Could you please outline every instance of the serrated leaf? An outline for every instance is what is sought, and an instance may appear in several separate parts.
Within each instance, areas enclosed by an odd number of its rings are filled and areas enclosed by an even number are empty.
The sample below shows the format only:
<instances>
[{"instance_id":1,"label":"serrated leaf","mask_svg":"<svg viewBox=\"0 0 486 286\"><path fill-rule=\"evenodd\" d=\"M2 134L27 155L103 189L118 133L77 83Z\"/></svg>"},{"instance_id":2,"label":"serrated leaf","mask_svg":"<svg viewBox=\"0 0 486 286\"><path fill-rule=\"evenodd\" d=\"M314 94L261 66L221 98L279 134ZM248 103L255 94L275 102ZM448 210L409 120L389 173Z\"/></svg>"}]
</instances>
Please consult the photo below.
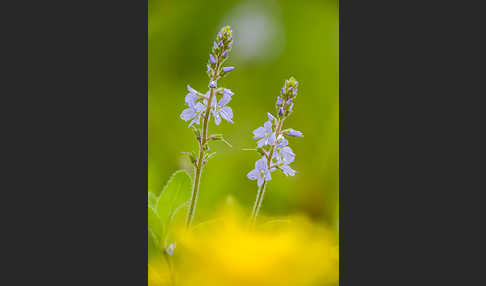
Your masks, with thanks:
<instances>
[{"instance_id":1,"label":"serrated leaf","mask_svg":"<svg viewBox=\"0 0 486 286\"><path fill-rule=\"evenodd\" d=\"M162 191L158 199L156 208L157 214L161 221L164 228L167 228L173 214L181 205L189 201L192 191L192 182L190 177L185 170L179 170L174 173Z\"/></svg>"}]
</instances>

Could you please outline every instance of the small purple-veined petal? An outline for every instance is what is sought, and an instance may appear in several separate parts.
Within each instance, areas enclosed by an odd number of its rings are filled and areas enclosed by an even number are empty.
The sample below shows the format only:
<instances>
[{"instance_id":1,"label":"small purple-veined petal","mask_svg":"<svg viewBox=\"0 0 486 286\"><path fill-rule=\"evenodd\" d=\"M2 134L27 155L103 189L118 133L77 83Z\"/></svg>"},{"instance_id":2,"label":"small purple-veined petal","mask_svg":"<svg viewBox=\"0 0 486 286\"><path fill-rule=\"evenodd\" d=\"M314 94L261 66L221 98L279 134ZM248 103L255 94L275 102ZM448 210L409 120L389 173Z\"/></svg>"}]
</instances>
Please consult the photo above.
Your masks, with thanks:
<instances>
[{"instance_id":1,"label":"small purple-veined petal","mask_svg":"<svg viewBox=\"0 0 486 286\"><path fill-rule=\"evenodd\" d=\"M201 112L205 110L206 108L206 106L199 102L195 104L194 108L196 112Z\"/></svg>"},{"instance_id":2,"label":"small purple-veined petal","mask_svg":"<svg viewBox=\"0 0 486 286\"><path fill-rule=\"evenodd\" d=\"M275 118L271 113L267 112L267 116L270 122L272 122L276 119Z\"/></svg>"},{"instance_id":3,"label":"small purple-veined petal","mask_svg":"<svg viewBox=\"0 0 486 286\"><path fill-rule=\"evenodd\" d=\"M287 165L284 165L280 166L280 167L285 175L287 176L291 175L289 176L294 176L296 172L296 171L291 168L291 167Z\"/></svg>"},{"instance_id":4,"label":"small purple-veined petal","mask_svg":"<svg viewBox=\"0 0 486 286\"><path fill-rule=\"evenodd\" d=\"M234 66L229 66L231 67L224 67L223 70L224 73L227 73L233 70L234 70Z\"/></svg>"},{"instance_id":5,"label":"small purple-veined petal","mask_svg":"<svg viewBox=\"0 0 486 286\"><path fill-rule=\"evenodd\" d=\"M296 137L303 137L303 133L299 131L292 129L290 129L288 133L289 136Z\"/></svg>"},{"instance_id":6,"label":"small purple-veined petal","mask_svg":"<svg viewBox=\"0 0 486 286\"><path fill-rule=\"evenodd\" d=\"M265 171L267 168L267 162L265 158L262 158L258 160L255 163L255 169L259 171Z\"/></svg>"},{"instance_id":7,"label":"small purple-veined petal","mask_svg":"<svg viewBox=\"0 0 486 286\"><path fill-rule=\"evenodd\" d=\"M276 141L276 138L275 133L272 133L268 138L267 144L268 143L270 145L275 145Z\"/></svg>"},{"instance_id":8,"label":"small purple-veined petal","mask_svg":"<svg viewBox=\"0 0 486 286\"><path fill-rule=\"evenodd\" d=\"M213 47L215 51L218 47L218 45L215 40L213 43Z\"/></svg>"},{"instance_id":9,"label":"small purple-veined petal","mask_svg":"<svg viewBox=\"0 0 486 286\"><path fill-rule=\"evenodd\" d=\"M186 95L185 100L186 104L191 107L194 106L195 103L198 98L198 95L190 92Z\"/></svg>"},{"instance_id":10,"label":"small purple-veined petal","mask_svg":"<svg viewBox=\"0 0 486 286\"><path fill-rule=\"evenodd\" d=\"M277 106L281 106L283 101L281 97L279 97L281 96L277 97L277 101L276 102Z\"/></svg>"},{"instance_id":11,"label":"small purple-veined petal","mask_svg":"<svg viewBox=\"0 0 486 286\"><path fill-rule=\"evenodd\" d=\"M284 111L282 107L280 107L278 111L278 113L281 117L283 115Z\"/></svg>"},{"instance_id":12,"label":"small purple-veined petal","mask_svg":"<svg viewBox=\"0 0 486 286\"><path fill-rule=\"evenodd\" d=\"M283 161L287 164L291 163L295 160L295 156L296 156L293 152L291 148L287 146L287 147L282 148L280 151L280 153L282 156Z\"/></svg>"},{"instance_id":13,"label":"small purple-veined petal","mask_svg":"<svg viewBox=\"0 0 486 286\"><path fill-rule=\"evenodd\" d=\"M247 175L248 179L252 180L256 180L257 179L259 174L258 170L254 169L250 171Z\"/></svg>"},{"instance_id":14,"label":"small purple-veined petal","mask_svg":"<svg viewBox=\"0 0 486 286\"><path fill-rule=\"evenodd\" d=\"M212 54L210 54L209 57L210 61L212 64L216 64L216 60Z\"/></svg>"},{"instance_id":15,"label":"small purple-veined petal","mask_svg":"<svg viewBox=\"0 0 486 286\"><path fill-rule=\"evenodd\" d=\"M187 108L181 113L180 118L185 121L187 121L194 118L196 115L195 111L191 108Z\"/></svg>"},{"instance_id":16,"label":"small purple-veined petal","mask_svg":"<svg viewBox=\"0 0 486 286\"><path fill-rule=\"evenodd\" d=\"M257 142L258 149L259 148L260 148L266 145L266 143L267 139L265 138L262 139Z\"/></svg>"},{"instance_id":17,"label":"small purple-veined petal","mask_svg":"<svg viewBox=\"0 0 486 286\"><path fill-rule=\"evenodd\" d=\"M230 89L226 89L226 87L223 91L223 94L226 95L226 94L230 96L233 96L234 94Z\"/></svg>"},{"instance_id":18,"label":"small purple-veined petal","mask_svg":"<svg viewBox=\"0 0 486 286\"><path fill-rule=\"evenodd\" d=\"M265 136L265 129L264 127L260 127L256 129L253 132L254 136L253 139L257 139L261 138Z\"/></svg>"},{"instance_id":19,"label":"small purple-veined petal","mask_svg":"<svg viewBox=\"0 0 486 286\"><path fill-rule=\"evenodd\" d=\"M208 64L207 66L207 72L208 74L211 70L211 68Z\"/></svg>"},{"instance_id":20,"label":"small purple-veined petal","mask_svg":"<svg viewBox=\"0 0 486 286\"><path fill-rule=\"evenodd\" d=\"M218 44L221 48L222 47L224 43L223 43L222 39Z\"/></svg>"},{"instance_id":21,"label":"small purple-veined petal","mask_svg":"<svg viewBox=\"0 0 486 286\"><path fill-rule=\"evenodd\" d=\"M282 95L285 95L285 88L282 88L281 91Z\"/></svg>"},{"instance_id":22,"label":"small purple-veined petal","mask_svg":"<svg viewBox=\"0 0 486 286\"><path fill-rule=\"evenodd\" d=\"M233 44L233 41L230 41L228 45L229 48L231 48Z\"/></svg>"},{"instance_id":23,"label":"small purple-veined petal","mask_svg":"<svg viewBox=\"0 0 486 286\"><path fill-rule=\"evenodd\" d=\"M268 121L267 120L264 124L264 126L266 133L270 133L273 132L272 127L272 122Z\"/></svg>"},{"instance_id":24,"label":"small purple-veined petal","mask_svg":"<svg viewBox=\"0 0 486 286\"><path fill-rule=\"evenodd\" d=\"M218 111L213 110L212 112L214 117L214 121L216 125L219 125L221 123L221 119L220 115Z\"/></svg>"},{"instance_id":25,"label":"small purple-veined petal","mask_svg":"<svg viewBox=\"0 0 486 286\"><path fill-rule=\"evenodd\" d=\"M231 123L233 123L232 119L233 117L233 113L231 108L227 106L221 108L220 114L222 118Z\"/></svg>"},{"instance_id":26,"label":"small purple-veined petal","mask_svg":"<svg viewBox=\"0 0 486 286\"><path fill-rule=\"evenodd\" d=\"M219 100L218 105L221 107L225 106L232 98L230 95L226 94L224 94L222 98Z\"/></svg>"},{"instance_id":27,"label":"small purple-veined petal","mask_svg":"<svg viewBox=\"0 0 486 286\"><path fill-rule=\"evenodd\" d=\"M289 106L289 112L291 112L293 108L294 104L291 104L290 108Z\"/></svg>"},{"instance_id":28,"label":"small purple-veined petal","mask_svg":"<svg viewBox=\"0 0 486 286\"><path fill-rule=\"evenodd\" d=\"M216 88L217 86L216 81L212 81L209 83L209 87L212 88Z\"/></svg>"},{"instance_id":29,"label":"small purple-veined petal","mask_svg":"<svg viewBox=\"0 0 486 286\"><path fill-rule=\"evenodd\" d=\"M228 50L224 50L222 54L223 57L227 57L228 53Z\"/></svg>"},{"instance_id":30,"label":"small purple-veined petal","mask_svg":"<svg viewBox=\"0 0 486 286\"><path fill-rule=\"evenodd\" d=\"M284 147L288 145L288 141L285 137L284 138L281 134L278 139L278 142L277 147L280 148Z\"/></svg>"},{"instance_id":31,"label":"small purple-veined petal","mask_svg":"<svg viewBox=\"0 0 486 286\"><path fill-rule=\"evenodd\" d=\"M287 99L286 105L288 105L292 103L293 99L291 97L288 101Z\"/></svg>"}]
</instances>

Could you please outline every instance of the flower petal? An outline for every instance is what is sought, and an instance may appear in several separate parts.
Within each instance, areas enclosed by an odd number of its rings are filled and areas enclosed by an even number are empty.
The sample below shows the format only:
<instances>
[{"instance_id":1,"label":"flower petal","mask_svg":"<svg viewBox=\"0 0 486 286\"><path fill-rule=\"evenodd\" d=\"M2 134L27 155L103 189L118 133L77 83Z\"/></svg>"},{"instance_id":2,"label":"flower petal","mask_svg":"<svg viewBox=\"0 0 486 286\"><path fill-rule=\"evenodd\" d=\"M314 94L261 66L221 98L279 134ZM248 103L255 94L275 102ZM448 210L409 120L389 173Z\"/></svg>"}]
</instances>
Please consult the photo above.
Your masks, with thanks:
<instances>
[{"instance_id":1,"label":"flower petal","mask_svg":"<svg viewBox=\"0 0 486 286\"><path fill-rule=\"evenodd\" d=\"M226 106L222 108L220 112L221 116L224 119L232 123L233 123L232 119L233 117L233 113L231 108L227 106Z\"/></svg>"},{"instance_id":2,"label":"flower petal","mask_svg":"<svg viewBox=\"0 0 486 286\"><path fill-rule=\"evenodd\" d=\"M291 168L291 167L287 165L284 165L280 166L280 167L285 175L287 176L291 175L289 176L294 176L296 172L296 171Z\"/></svg>"},{"instance_id":3,"label":"flower petal","mask_svg":"<svg viewBox=\"0 0 486 286\"><path fill-rule=\"evenodd\" d=\"M268 121L267 120L264 124L264 126L266 133L269 133L273 131L272 128L272 122Z\"/></svg>"},{"instance_id":4,"label":"flower petal","mask_svg":"<svg viewBox=\"0 0 486 286\"><path fill-rule=\"evenodd\" d=\"M230 95L226 94L224 94L222 98L219 101L218 105L221 107L225 106L225 105L231 101L232 97Z\"/></svg>"},{"instance_id":5,"label":"flower petal","mask_svg":"<svg viewBox=\"0 0 486 286\"><path fill-rule=\"evenodd\" d=\"M256 180L258 177L259 172L255 169L251 170L247 175L248 179L252 180Z\"/></svg>"},{"instance_id":6,"label":"flower petal","mask_svg":"<svg viewBox=\"0 0 486 286\"><path fill-rule=\"evenodd\" d=\"M256 139L261 138L265 136L265 129L262 127L260 127L256 129L253 132L254 136L253 139Z\"/></svg>"},{"instance_id":7,"label":"flower petal","mask_svg":"<svg viewBox=\"0 0 486 286\"><path fill-rule=\"evenodd\" d=\"M275 145L276 141L276 138L275 133L273 133L268 137L268 141L267 141L269 145Z\"/></svg>"},{"instance_id":8,"label":"flower petal","mask_svg":"<svg viewBox=\"0 0 486 286\"><path fill-rule=\"evenodd\" d=\"M212 111L214 117L214 121L216 125L219 125L221 122L221 118L219 112L215 110Z\"/></svg>"},{"instance_id":9,"label":"flower petal","mask_svg":"<svg viewBox=\"0 0 486 286\"><path fill-rule=\"evenodd\" d=\"M259 171L266 170L267 168L267 163L265 159L266 158L262 158L258 160L257 160L255 164L255 169Z\"/></svg>"},{"instance_id":10,"label":"flower petal","mask_svg":"<svg viewBox=\"0 0 486 286\"><path fill-rule=\"evenodd\" d=\"M187 121L195 117L196 115L196 114L192 108L187 108L181 113L180 118L185 121Z\"/></svg>"}]
</instances>

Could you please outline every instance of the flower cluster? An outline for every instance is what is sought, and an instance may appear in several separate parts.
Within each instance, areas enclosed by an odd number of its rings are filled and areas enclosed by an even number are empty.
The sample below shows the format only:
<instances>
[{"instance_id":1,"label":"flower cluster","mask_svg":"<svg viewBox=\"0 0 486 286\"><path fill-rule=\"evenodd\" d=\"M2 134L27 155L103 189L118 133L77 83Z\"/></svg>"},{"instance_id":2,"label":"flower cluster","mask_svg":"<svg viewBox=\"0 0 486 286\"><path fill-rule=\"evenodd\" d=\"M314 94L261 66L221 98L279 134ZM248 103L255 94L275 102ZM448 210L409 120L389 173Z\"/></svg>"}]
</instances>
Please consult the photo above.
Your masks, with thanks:
<instances>
[{"instance_id":1,"label":"flower cluster","mask_svg":"<svg viewBox=\"0 0 486 286\"><path fill-rule=\"evenodd\" d=\"M229 89L222 87L218 87L218 80L232 71L235 67L229 66L223 67L224 62L227 60L233 44L232 30L229 26L225 26L219 32L212 46L207 67L207 73L209 77L208 91L204 94L187 85L188 93L185 98L185 103L189 107L182 111L180 118L185 121L189 121L189 128L193 129L197 140L199 143L199 155L194 152L189 153L185 152L190 158L195 168L195 173L193 189L187 215L186 224L187 228L191 225L196 207L199 189L199 185L202 169L207 162L215 153L208 154L209 147L208 144L211 141L222 141L231 146L223 137L221 134L208 135L208 126L212 114L215 124L219 125L223 119L233 124L233 110L227 105L231 100L234 93Z\"/></svg>"},{"instance_id":2,"label":"flower cluster","mask_svg":"<svg viewBox=\"0 0 486 286\"><path fill-rule=\"evenodd\" d=\"M213 45L207 66L207 72L210 79L209 85L209 90L204 94L197 91L188 85L187 88L189 92L185 98L185 102L188 108L183 111L180 116L184 121L190 121L189 128L194 124L199 125L202 118L207 117L206 121L210 121L210 114L214 115L214 120L217 126L221 123L221 117L232 124L233 113L231 108L227 105L232 98L234 93L229 89L223 88L217 88L217 81L235 68L233 66L223 67L223 63L228 59L228 55L231 50L233 44L232 35L232 31L230 27L226 25L218 34L216 40ZM218 100L219 95L222 97Z\"/></svg>"},{"instance_id":3,"label":"flower cluster","mask_svg":"<svg viewBox=\"0 0 486 286\"><path fill-rule=\"evenodd\" d=\"M267 113L268 120L264 123L263 127L260 127L253 131L254 139L260 139L257 143L258 151L262 156L255 164L255 169L249 172L247 176L250 180L257 180L258 187L262 186L264 182L272 179L271 172L279 169L287 176L294 176L296 172L288 165L295 160L295 155L292 150L288 145L288 141L286 136L297 137L303 137L302 132L292 129L282 129L284 120L292 113L294 103L293 102L297 94L298 88L298 82L292 77L286 80L284 86L281 90L281 94L277 97L276 106L277 116Z\"/></svg>"}]
</instances>

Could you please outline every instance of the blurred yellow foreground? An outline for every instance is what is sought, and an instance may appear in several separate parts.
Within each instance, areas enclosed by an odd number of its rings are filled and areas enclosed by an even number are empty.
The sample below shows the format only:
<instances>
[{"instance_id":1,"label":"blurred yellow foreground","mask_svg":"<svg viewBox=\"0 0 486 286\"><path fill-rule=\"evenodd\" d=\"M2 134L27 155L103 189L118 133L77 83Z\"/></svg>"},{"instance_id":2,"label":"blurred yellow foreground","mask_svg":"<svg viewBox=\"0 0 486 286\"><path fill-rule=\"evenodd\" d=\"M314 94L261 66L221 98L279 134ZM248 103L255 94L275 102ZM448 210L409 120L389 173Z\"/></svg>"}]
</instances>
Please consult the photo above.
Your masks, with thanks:
<instances>
[{"instance_id":1,"label":"blurred yellow foreground","mask_svg":"<svg viewBox=\"0 0 486 286\"><path fill-rule=\"evenodd\" d=\"M322 226L311 222L303 217L295 216L277 220L267 219L259 216L257 226L250 227L248 217L233 208L226 207L219 211L219 219L193 226L192 231L186 231L180 226L175 237L177 247L170 258L171 268L166 260L161 256L151 259L148 264L148 270L149 286L174 285L249 286L274 286L290 285L295 286L316 285L338 285L338 239L337 234L330 231Z\"/></svg>"}]
</instances>

